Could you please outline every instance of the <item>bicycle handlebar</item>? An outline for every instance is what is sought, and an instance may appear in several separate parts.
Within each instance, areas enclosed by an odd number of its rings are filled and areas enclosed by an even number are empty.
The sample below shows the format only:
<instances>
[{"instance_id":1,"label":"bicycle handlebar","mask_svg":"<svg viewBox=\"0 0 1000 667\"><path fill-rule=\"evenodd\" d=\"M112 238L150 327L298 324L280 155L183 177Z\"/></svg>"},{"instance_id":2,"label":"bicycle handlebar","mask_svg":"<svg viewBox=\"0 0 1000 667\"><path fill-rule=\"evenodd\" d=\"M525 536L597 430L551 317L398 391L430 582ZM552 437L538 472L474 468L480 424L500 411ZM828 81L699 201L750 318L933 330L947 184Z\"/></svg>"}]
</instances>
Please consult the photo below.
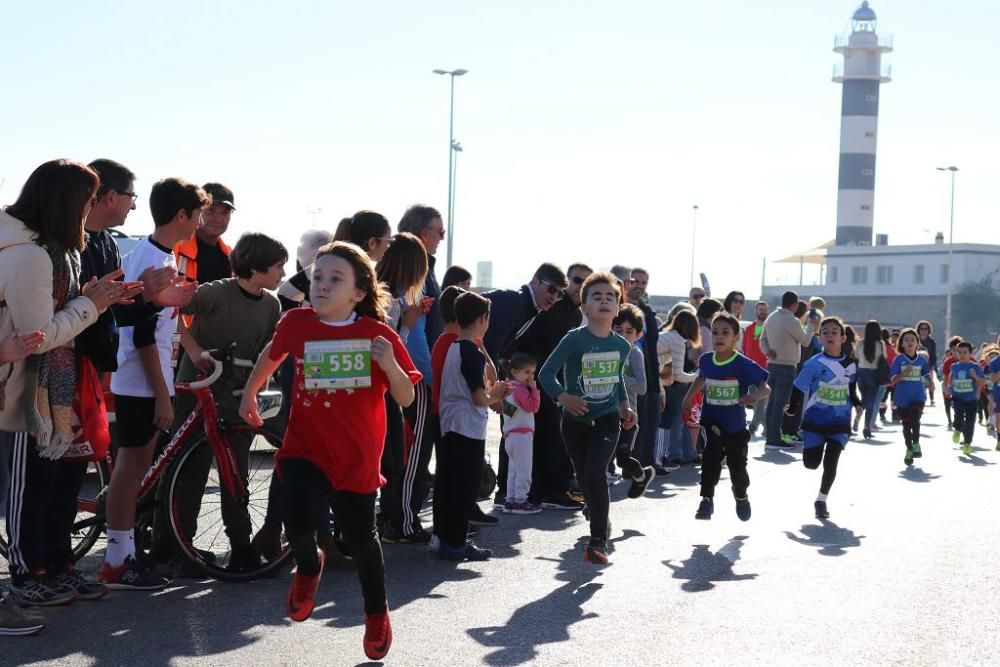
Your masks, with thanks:
<instances>
[{"instance_id":1,"label":"bicycle handlebar","mask_svg":"<svg viewBox=\"0 0 1000 667\"><path fill-rule=\"evenodd\" d=\"M202 352L201 358L212 362L214 367L212 373L207 377L203 379L188 383L189 390L196 390L208 387L215 383L221 375L223 370L223 362L214 357L211 350ZM231 360L235 367L250 368L254 368L254 362L233 357Z\"/></svg>"}]
</instances>

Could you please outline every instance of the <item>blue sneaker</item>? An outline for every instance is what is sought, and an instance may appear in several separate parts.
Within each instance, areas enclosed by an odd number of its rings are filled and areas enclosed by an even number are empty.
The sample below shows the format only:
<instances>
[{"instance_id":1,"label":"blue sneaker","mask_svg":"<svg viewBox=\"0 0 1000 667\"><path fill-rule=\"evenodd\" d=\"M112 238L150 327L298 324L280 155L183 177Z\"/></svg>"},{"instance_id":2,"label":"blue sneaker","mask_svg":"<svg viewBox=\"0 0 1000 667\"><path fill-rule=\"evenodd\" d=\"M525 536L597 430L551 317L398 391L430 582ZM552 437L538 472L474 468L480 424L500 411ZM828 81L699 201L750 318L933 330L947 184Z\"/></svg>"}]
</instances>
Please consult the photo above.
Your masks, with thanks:
<instances>
[{"instance_id":1,"label":"blue sneaker","mask_svg":"<svg viewBox=\"0 0 1000 667\"><path fill-rule=\"evenodd\" d=\"M489 559L493 554L492 550L479 548L471 540L467 540L462 546L454 547L442 541L438 553L439 557L446 560L455 561L484 561Z\"/></svg>"},{"instance_id":2,"label":"blue sneaker","mask_svg":"<svg viewBox=\"0 0 1000 667\"><path fill-rule=\"evenodd\" d=\"M714 511L714 502L712 498L702 498L701 502L696 513L695 518L701 520L710 520Z\"/></svg>"},{"instance_id":3,"label":"blue sneaker","mask_svg":"<svg viewBox=\"0 0 1000 667\"><path fill-rule=\"evenodd\" d=\"M736 514L741 521L748 521L751 517L751 506L747 497L742 498L744 499L736 499Z\"/></svg>"}]
</instances>

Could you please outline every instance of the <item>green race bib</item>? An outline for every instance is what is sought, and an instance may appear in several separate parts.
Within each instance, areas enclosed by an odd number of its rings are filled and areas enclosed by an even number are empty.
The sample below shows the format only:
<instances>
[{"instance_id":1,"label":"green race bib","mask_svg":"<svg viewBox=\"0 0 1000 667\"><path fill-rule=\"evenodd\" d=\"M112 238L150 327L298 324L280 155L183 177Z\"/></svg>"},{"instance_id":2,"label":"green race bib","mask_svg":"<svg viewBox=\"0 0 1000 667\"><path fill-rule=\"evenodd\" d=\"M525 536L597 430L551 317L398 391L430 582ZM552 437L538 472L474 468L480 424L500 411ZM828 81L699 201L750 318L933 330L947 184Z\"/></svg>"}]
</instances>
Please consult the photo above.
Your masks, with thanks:
<instances>
[{"instance_id":1,"label":"green race bib","mask_svg":"<svg viewBox=\"0 0 1000 667\"><path fill-rule=\"evenodd\" d=\"M605 398L613 392L619 380L619 371L621 362L619 353L612 351L610 352L588 353L583 355L581 361L581 377L585 396L589 398Z\"/></svg>"},{"instance_id":2,"label":"green race bib","mask_svg":"<svg viewBox=\"0 0 1000 667\"><path fill-rule=\"evenodd\" d=\"M970 378L965 378L963 379L957 379L953 380L953 391L957 393L972 393L974 390L974 380Z\"/></svg>"},{"instance_id":3,"label":"green race bib","mask_svg":"<svg viewBox=\"0 0 1000 667\"><path fill-rule=\"evenodd\" d=\"M348 340L320 341L306 342L304 365L305 389L310 390L329 390L362 388L371 387L371 341L367 339L350 339Z\"/></svg>"},{"instance_id":4,"label":"green race bib","mask_svg":"<svg viewBox=\"0 0 1000 667\"><path fill-rule=\"evenodd\" d=\"M911 365L903 365L902 370L903 381L922 381L921 369L918 365Z\"/></svg>"},{"instance_id":5,"label":"green race bib","mask_svg":"<svg viewBox=\"0 0 1000 667\"><path fill-rule=\"evenodd\" d=\"M837 385L820 381L816 396L819 404L837 407L847 405L849 396L849 386L843 385Z\"/></svg>"},{"instance_id":6,"label":"green race bib","mask_svg":"<svg viewBox=\"0 0 1000 667\"><path fill-rule=\"evenodd\" d=\"M734 406L738 404L740 399L740 390L739 381L734 379L726 380L710 379L706 379L704 394L706 403L717 406Z\"/></svg>"}]
</instances>

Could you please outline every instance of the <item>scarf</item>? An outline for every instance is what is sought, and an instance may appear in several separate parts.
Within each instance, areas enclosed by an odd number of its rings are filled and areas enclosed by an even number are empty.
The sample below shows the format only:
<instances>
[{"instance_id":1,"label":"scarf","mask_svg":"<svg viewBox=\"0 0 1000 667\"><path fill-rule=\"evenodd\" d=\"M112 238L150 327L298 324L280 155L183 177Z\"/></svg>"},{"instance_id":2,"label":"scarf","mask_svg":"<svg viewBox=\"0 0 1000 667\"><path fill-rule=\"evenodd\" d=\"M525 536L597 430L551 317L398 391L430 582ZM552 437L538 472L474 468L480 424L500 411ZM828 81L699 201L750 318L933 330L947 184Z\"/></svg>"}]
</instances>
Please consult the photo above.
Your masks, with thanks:
<instances>
[{"instance_id":1,"label":"scarf","mask_svg":"<svg viewBox=\"0 0 1000 667\"><path fill-rule=\"evenodd\" d=\"M73 406L77 377L77 369L73 340L40 355L32 355L26 359L24 404L28 432L35 437L40 458L58 460L69 450L74 438L73 427ZM68 252L54 243L50 243L46 248L53 265L53 312L60 312L67 302L79 295L80 262L79 255L75 250Z\"/></svg>"}]
</instances>

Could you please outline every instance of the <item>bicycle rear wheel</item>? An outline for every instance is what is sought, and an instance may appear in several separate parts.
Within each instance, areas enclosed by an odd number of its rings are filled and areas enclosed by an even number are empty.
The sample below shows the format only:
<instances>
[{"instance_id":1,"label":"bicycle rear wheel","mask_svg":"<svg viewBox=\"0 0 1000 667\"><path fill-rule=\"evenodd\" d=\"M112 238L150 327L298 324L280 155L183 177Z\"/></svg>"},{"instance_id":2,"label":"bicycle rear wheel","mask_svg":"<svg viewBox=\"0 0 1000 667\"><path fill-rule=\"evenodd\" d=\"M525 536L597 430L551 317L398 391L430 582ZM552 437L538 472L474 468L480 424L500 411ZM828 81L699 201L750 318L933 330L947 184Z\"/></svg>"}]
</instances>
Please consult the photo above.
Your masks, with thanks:
<instances>
[{"instance_id":1,"label":"bicycle rear wheel","mask_svg":"<svg viewBox=\"0 0 1000 667\"><path fill-rule=\"evenodd\" d=\"M280 534L278 552L269 559L260 554L259 564L234 566L232 549L222 511L224 489L216 460L207 439L203 435L186 447L169 471L167 488L162 500L171 531L181 554L202 570L207 576L224 581L245 582L275 574L291 558L291 551L282 531ZM251 443L248 468L246 512L249 516L252 538L264 526L271 478L274 473L274 454L281 442L281 438L268 430L245 425L230 425L221 432L224 438L232 436L249 438ZM179 513L179 507L190 506L195 499L184 496L185 480L198 479L205 475L204 460L211 459L205 486L201 496L196 524L192 534L187 535Z\"/></svg>"},{"instance_id":2,"label":"bicycle rear wheel","mask_svg":"<svg viewBox=\"0 0 1000 667\"><path fill-rule=\"evenodd\" d=\"M110 479L110 472L107 461L103 460L88 463L77 505L77 513L71 533L71 541L74 559L78 561L89 552L99 538L105 526L103 499ZM0 556L7 559L9 548L6 511L7 496L6 493L0 501Z\"/></svg>"}]
</instances>

